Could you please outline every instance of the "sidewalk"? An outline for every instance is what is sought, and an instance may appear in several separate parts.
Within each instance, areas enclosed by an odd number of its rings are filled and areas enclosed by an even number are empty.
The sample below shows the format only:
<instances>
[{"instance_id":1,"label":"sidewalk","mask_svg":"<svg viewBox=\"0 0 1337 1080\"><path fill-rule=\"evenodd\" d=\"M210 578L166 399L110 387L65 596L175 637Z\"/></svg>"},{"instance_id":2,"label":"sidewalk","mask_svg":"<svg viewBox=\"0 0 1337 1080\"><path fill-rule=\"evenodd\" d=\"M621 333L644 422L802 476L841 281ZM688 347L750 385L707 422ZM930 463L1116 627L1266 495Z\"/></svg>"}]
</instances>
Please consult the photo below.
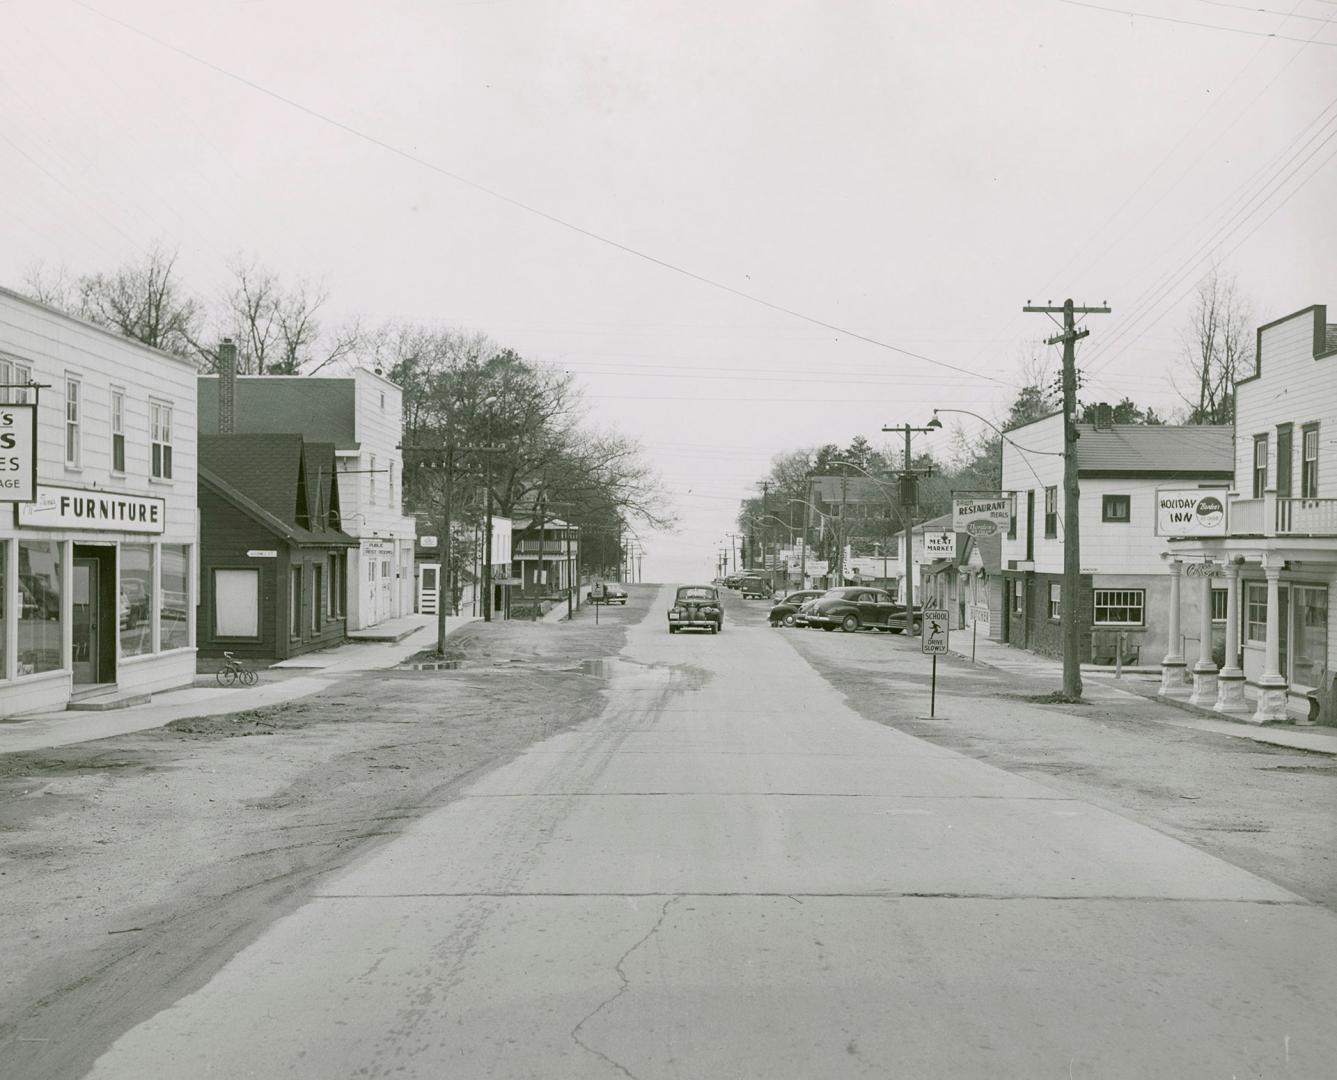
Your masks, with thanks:
<instances>
[{"instance_id":1,"label":"sidewalk","mask_svg":"<svg viewBox=\"0 0 1337 1080\"><path fill-rule=\"evenodd\" d=\"M268 707L290 701L327 689L339 680L359 672L392 668L415 653L434 644L435 616L410 616L405 618L420 623L397 641L371 644L349 643L281 662L271 669L281 672L310 672L271 680L262 673L260 684L254 688L197 686L156 694L147 705L103 712L58 711L30 715L20 720L0 722L0 754L53 748L161 727L176 720ZM475 620L471 615L447 617L448 635Z\"/></svg>"},{"instance_id":2,"label":"sidewalk","mask_svg":"<svg viewBox=\"0 0 1337 1080\"><path fill-rule=\"evenodd\" d=\"M1167 699L1158 695L1160 676L1125 672L1123 678L1116 680L1110 668L1081 665L1087 696L1134 695L1167 706L1156 719L1169 725L1253 740L1257 742L1324 754L1337 754L1337 728L1300 725L1256 725L1192 705L1180 698ZM976 641L976 663L1015 674L1053 678L1058 682L1062 677L1062 664L1058 660L981 637ZM970 631L957 630L952 635L952 653L970 661ZM1100 689L1097 695L1088 693L1093 688Z\"/></svg>"}]
</instances>

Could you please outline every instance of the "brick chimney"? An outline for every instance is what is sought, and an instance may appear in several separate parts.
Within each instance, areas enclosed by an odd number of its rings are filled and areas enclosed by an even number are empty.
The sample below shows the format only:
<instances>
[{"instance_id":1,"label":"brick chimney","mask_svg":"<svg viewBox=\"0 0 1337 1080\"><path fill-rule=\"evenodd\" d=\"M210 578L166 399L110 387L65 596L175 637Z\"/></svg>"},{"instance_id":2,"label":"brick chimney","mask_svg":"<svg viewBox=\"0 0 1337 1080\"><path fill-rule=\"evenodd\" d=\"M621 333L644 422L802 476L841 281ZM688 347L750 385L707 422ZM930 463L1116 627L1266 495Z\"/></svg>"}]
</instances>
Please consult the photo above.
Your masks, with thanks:
<instances>
[{"instance_id":1,"label":"brick chimney","mask_svg":"<svg viewBox=\"0 0 1337 1080\"><path fill-rule=\"evenodd\" d=\"M235 429L236 366L237 362L236 345L230 338L224 338L218 347L218 430L220 434L232 434Z\"/></svg>"}]
</instances>

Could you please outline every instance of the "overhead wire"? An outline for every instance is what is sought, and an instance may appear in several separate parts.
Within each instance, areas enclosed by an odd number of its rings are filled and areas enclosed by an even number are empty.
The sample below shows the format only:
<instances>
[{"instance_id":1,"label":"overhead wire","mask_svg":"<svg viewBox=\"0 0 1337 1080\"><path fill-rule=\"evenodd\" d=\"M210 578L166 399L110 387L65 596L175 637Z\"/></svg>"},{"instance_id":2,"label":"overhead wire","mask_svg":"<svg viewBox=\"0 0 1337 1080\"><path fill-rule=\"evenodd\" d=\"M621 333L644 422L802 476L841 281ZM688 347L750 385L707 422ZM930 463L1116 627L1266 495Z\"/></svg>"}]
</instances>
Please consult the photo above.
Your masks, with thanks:
<instances>
[{"instance_id":1,"label":"overhead wire","mask_svg":"<svg viewBox=\"0 0 1337 1080\"><path fill-rule=\"evenodd\" d=\"M1321 41L1313 41L1272 32L1252 30L1182 19L1173 17L1129 10L1091 3L1086 0L1057 0L1067 5L1129 16L1173 23L1177 24L1276 40L1314 44L1337 48L1337 42Z\"/></svg>"},{"instance_id":2,"label":"overhead wire","mask_svg":"<svg viewBox=\"0 0 1337 1080\"><path fill-rule=\"evenodd\" d=\"M67 0L72 4L183 57L336 129L486 196L601 244L663 269L768 309L909 358L1010 387L1014 385L999 378L936 359L827 321L734 287L568 220L473 180L459 173L436 164L402 147L331 116L165 40L128 22L108 14L81 0Z\"/></svg>"}]
</instances>

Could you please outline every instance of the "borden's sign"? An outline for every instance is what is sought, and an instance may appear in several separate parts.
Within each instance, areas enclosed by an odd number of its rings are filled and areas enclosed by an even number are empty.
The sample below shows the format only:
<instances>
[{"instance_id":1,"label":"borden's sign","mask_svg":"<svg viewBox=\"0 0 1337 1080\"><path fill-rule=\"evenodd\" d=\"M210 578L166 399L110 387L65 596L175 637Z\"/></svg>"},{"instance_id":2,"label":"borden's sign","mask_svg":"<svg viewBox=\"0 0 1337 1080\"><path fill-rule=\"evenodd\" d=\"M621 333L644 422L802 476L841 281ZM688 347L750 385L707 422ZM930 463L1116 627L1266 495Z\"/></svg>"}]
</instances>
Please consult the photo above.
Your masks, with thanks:
<instances>
[{"instance_id":1,"label":"borden's sign","mask_svg":"<svg viewBox=\"0 0 1337 1080\"><path fill-rule=\"evenodd\" d=\"M973 536L988 536L1006 530L1011 519L1012 503L1010 496L1001 495L997 497L975 498L958 497L953 499L953 530L958 533L965 532Z\"/></svg>"},{"instance_id":2,"label":"borden's sign","mask_svg":"<svg viewBox=\"0 0 1337 1080\"><path fill-rule=\"evenodd\" d=\"M1197 489L1161 489L1156 492L1156 535L1179 537L1223 537L1227 532L1226 509L1222 492Z\"/></svg>"}]
</instances>

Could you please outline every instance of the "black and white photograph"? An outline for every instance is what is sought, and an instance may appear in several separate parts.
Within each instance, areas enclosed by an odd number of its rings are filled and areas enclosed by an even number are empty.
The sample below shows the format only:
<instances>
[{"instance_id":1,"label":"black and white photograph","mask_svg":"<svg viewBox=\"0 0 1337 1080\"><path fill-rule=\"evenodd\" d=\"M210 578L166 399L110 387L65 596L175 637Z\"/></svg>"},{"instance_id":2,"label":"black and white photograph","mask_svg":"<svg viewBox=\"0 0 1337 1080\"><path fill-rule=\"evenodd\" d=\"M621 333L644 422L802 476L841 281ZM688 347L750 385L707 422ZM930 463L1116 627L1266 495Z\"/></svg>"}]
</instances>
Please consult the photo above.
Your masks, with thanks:
<instances>
[{"instance_id":1,"label":"black and white photograph","mask_svg":"<svg viewBox=\"0 0 1337 1080\"><path fill-rule=\"evenodd\" d=\"M1337 1072L1337 253L1337 0L383 0L0 0L0 1080L1330 1080Z\"/></svg>"}]
</instances>

